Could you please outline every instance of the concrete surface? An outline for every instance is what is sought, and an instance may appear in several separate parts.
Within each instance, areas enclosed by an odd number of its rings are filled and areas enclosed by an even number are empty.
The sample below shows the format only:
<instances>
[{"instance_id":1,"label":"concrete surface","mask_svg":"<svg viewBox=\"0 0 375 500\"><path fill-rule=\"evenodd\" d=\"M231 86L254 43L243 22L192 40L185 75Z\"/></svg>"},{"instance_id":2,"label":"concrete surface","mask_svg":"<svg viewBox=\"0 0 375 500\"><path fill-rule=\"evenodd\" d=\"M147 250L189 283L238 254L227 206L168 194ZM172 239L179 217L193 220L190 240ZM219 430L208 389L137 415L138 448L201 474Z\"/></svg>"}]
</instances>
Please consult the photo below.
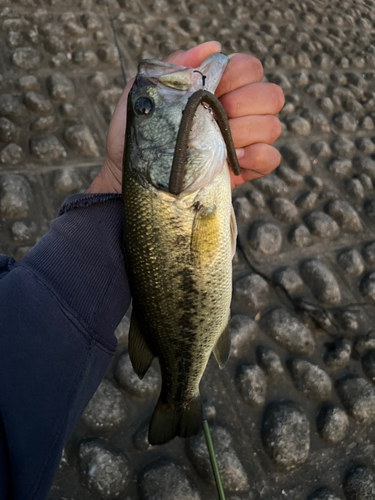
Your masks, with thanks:
<instances>
[{"instance_id":1,"label":"concrete surface","mask_svg":"<svg viewBox=\"0 0 375 500\"><path fill-rule=\"evenodd\" d=\"M110 0L128 79L135 74L137 62L144 57L159 57L213 38L222 41L224 52L249 51L263 60L266 78L282 86L287 101L280 115L284 128L277 145L284 158L275 173L237 189L233 196L239 227L239 246L234 262L232 358L222 372L211 359L201 385L228 500L369 500L375 498L375 287L375 4L374 0L312 1L301 2L226 0L217 1ZM84 189L94 177L103 159L107 126L123 86L105 0L0 0L0 251L20 258L46 231L65 196ZM203 500L216 498L203 437L199 436L188 441L178 440L161 447L151 447L146 440L147 425L159 391L159 371L156 363L141 383L132 372L126 350L129 319L125 317L117 332L119 347L109 372L85 412L67 446L49 496L51 500L121 499L126 500Z\"/></svg>"}]
</instances>

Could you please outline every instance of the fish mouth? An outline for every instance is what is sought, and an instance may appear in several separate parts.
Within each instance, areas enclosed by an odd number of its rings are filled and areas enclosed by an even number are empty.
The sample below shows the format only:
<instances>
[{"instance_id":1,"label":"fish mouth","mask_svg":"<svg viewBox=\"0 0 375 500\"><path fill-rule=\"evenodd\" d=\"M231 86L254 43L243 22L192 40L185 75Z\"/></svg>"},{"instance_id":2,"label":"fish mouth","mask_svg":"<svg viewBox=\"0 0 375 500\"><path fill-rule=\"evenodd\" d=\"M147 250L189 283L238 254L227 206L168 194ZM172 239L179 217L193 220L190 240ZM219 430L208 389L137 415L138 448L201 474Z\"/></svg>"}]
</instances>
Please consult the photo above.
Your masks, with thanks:
<instances>
[{"instance_id":1,"label":"fish mouth","mask_svg":"<svg viewBox=\"0 0 375 500\"><path fill-rule=\"evenodd\" d=\"M238 161L230 130L228 119L224 109L216 96L207 90L201 89L192 94L187 103L184 110L177 136L175 150L169 181L169 192L177 197L182 192L184 177L186 160L189 143L189 137L193 122L194 117L198 106L205 103L211 107L216 116L216 121L219 127L227 149L227 157L233 173L237 176L241 174L241 170Z\"/></svg>"}]
</instances>

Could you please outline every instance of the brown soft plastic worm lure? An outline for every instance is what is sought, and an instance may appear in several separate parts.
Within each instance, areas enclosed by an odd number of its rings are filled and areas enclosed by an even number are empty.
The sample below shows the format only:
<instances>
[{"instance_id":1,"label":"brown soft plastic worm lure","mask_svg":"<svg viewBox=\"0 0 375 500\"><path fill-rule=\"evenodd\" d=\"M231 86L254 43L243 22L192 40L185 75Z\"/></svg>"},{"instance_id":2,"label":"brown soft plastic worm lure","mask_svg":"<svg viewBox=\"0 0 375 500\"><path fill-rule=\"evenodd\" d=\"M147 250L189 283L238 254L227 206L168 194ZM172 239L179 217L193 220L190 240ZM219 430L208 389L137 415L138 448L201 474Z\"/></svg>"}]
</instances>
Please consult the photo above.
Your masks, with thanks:
<instances>
[{"instance_id":1,"label":"brown soft plastic worm lure","mask_svg":"<svg viewBox=\"0 0 375 500\"><path fill-rule=\"evenodd\" d=\"M195 113L199 105L203 102L209 105L215 113L216 119L226 145L228 158L231 169L236 176L240 175L241 171L238 161L230 130L229 123L226 114L222 105L217 97L207 90L201 89L196 92L190 97L184 110L177 137L175 150L170 177L169 182L169 191L175 195L179 195L183 188L183 184L184 172L187 154L189 135L192 125Z\"/></svg>"}]
</instances>

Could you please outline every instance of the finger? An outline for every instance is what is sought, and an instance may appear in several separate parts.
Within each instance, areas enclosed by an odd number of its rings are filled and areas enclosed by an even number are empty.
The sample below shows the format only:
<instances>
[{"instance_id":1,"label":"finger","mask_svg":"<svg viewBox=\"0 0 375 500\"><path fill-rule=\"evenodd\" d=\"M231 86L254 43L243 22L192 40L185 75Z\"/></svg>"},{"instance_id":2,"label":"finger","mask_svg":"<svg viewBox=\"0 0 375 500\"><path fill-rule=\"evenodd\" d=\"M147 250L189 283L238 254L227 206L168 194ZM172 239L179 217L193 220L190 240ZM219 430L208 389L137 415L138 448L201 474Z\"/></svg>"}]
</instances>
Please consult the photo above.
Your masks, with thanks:
<instances>
[{"instance_id":1,"label":"finger","mask_svg":"<svg viewBox=\"0 0 375 500\"><path fill-rule=\"evenodd\" d=\"M222 96L220 100L227 114L228 118L235 118L250 115L275 115L281 110L284 104L284 95L281 89L278 85L271 83L252 83L231 92Z\"/></svg>"},{"instance_id":2,"label":"finger","mask_svg":"<svg viewBox=\"0 0 375 500\"><path fill-rule=\"evenodd\" d=\"M240 176L231 175L232 184L236 186L248 181L250 181L268 174L280 165L280 154L277 149L267 144L258 143L245 148L245 156L240 160L241 172Z\"/></svg>"},{"instance_id":3,"label":"finger","mask_svg":"<svg viewBox=\"0 0 375 500\"><path fill-rule=\"evenodd\" d=\"M277 149L267 144L259 143L245 148L245 155L240 161L241 170L243 171L243 175L248 175L252 172L263 176L268 174L276 168L280 163L281 156Z\"/></svg>"},{"instance_id":4,"label":"finger","mask_svg":"<svg viewBox=\"0 0 375 500\"><path fill-rule=\"evenodd\" d=\"M173 64L176 59L177 59L187 51L181 50L179 50L171 54L164 59L166 63L167 62Z\"/></svg>"},{"instance_id":5,"label":"finger","mask_svg":"<svg viewBox=\"0 0 375 500\"><path fill-rule=\"evenodd\" d=\"M134 82L135 78L132 78L132 79L128 81L120 98L117 104L115 112L120 108L120 109L124 108L126 109L127 104L127 100L129 92Z\"/></svg>"},{"instance_id":6,"label":"finger","mask_svg":"<svg viewBox=\"0 0 375 500\"><path fill-rule=\"evenodd\" d=\"M234 118L229 121L232 136L235 148L242 148L257 143L262 143L271 144L281 135L281 125L279 119L271 115L256 115L254 116L247 116L238 118Z\"/></svg>"},{"instance_id":7,"label":"finger","mask_svg":"<svg viewBox=\"0 0 375 500\"><path fill-rule=\"evenodd\" d=\"M230 58L225 71L215 92L215 96L219 97L236 89L251 83L260 82L263 77L263 68L261 62L253 56L246 54L233 54Z\"/></svg>"},{"instance_id":8,"label":"finger","mask_svg":"<svg viewBox=\"0 0 375 500\"><path fill-rule=\"evenodd\" d=\"M127 84L123 92L112 116L109 128L107 134L107 153L110 151L117 151L116 159L121 165L122 161L123 148L126 125L127 103L128 95L134 81L133 77Z\"/></svg>"},{"instance_id":9,"label":"finger","mask_svg":"<svg viewBox=\"0 0 375 500\"><path fill-rule=\"evenodd\" d=\"M201 44L186 51L178 51L174 53L166 59L166 62L188 67L197 67L208 57L212 54L221 51L221 44L216 41L209 41Z\"/></svg>"}]
</instances>

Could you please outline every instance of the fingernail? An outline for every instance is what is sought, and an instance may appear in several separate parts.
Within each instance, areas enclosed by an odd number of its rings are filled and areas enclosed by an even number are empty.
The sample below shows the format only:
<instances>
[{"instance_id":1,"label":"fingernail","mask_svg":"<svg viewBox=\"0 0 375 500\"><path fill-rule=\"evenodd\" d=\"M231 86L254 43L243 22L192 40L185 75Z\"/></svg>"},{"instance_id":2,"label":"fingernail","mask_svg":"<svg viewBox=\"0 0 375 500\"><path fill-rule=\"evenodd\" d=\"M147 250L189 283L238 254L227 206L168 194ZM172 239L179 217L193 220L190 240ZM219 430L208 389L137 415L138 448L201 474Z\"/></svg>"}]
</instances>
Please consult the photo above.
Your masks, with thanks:
<instances>
[{"instance_id":1,"label":"fingernail","mask_svg":"<svg viewBox=\"0 0 375 500\"><path fill-rule=\"evenodd\" d=\"M245 149L243 148L238 148L240 149L236 149L237 158L238 160L242 159L245 155Z\"/></svg>"},{"instance_id":2,"label":"fingernail","mask_svg":"<svg viewBox=\"0 0 375 500\"><path fill-rule=\"evenodd\" d=\"M236 55L239 53L234 53L229 55L228 56L229 61L231 59Z\"/></svg>"}]
</instances>

